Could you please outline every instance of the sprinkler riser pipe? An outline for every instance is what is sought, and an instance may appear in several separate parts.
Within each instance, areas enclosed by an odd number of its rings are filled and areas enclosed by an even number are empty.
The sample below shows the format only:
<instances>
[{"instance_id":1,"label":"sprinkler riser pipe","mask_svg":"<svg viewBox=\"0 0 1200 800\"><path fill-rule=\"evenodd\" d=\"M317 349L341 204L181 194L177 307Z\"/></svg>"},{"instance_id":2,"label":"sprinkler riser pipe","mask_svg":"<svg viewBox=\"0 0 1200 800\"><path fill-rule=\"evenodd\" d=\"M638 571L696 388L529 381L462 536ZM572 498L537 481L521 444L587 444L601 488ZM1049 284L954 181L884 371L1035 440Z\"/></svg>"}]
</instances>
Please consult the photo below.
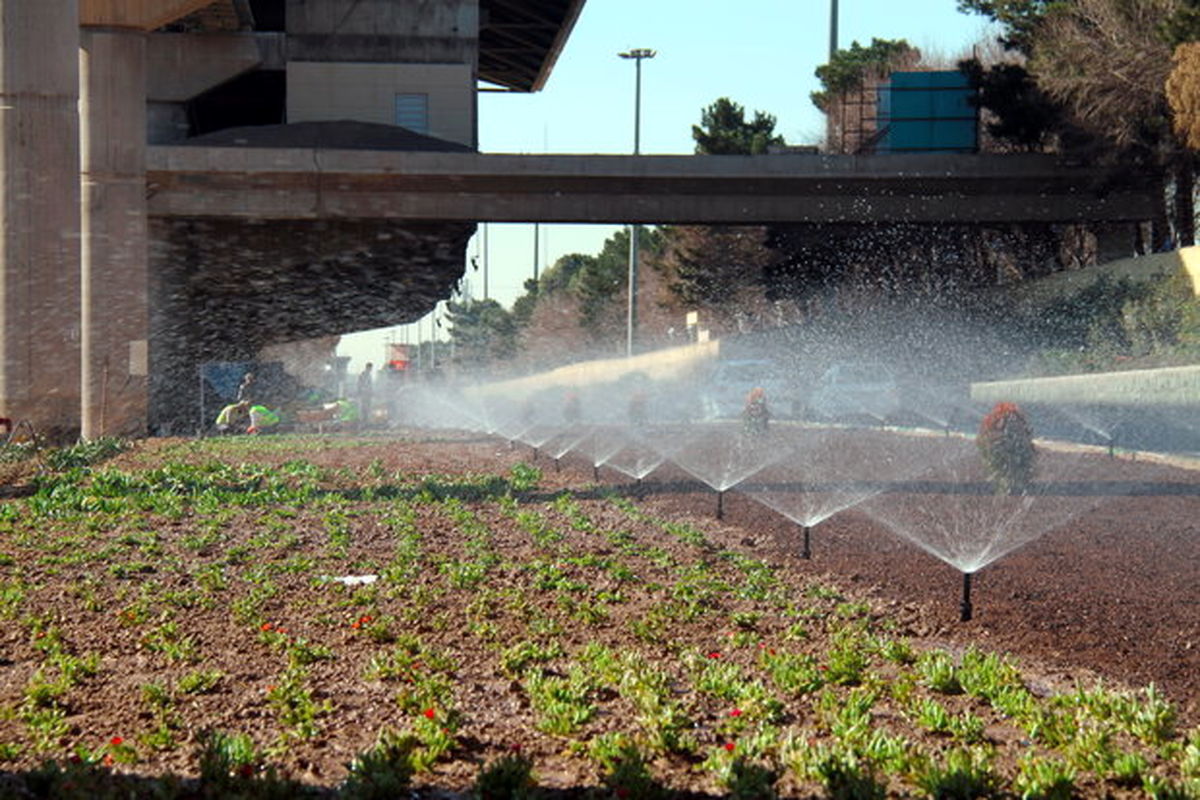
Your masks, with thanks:
<instances>
[{"instance_id":1,"label":"sprinkler riser pipe","mask_svg":"<svg viewBox=\"0 0 1200 800\"><path fill-rule=\"evenodd\" d=\"M724 512L723 509L724 490L719 490L717 494L717 503L716 518L722 521Z\"/></svg>"},{"instance_id":2,"label":"sprinkler riser pipe","mask_svg":"<svg viewBox=\"0 0 1200 800\"><path fill-rule=\"evenodd\" d=\"M801 556L805 560L811 559L810 536L811 527L807 525L802 525L803 542Z\"/></svg>"},{"instance_id":3,"label":"sprinkler riser pipe","mask_svg":"<svg viewBox=\"0 0 1200 800\"><path fill-rule=\"evenodd\" d=\"M971 599L972 573L963 572L962 594L962 598L960 606L960 621L964 622L972 620L973 615L973 610Z\"/></svg>"}]
</instances>

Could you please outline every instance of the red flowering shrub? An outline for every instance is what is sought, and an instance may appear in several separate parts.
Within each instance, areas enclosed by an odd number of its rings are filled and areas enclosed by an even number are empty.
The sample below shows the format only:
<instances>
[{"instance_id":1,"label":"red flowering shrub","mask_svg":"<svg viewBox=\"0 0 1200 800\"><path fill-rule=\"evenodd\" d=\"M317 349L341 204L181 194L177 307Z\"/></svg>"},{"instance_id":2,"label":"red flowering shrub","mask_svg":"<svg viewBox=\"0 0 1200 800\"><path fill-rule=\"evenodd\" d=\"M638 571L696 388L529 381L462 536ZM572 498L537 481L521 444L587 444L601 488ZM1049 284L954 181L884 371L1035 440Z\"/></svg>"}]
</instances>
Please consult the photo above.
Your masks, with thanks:
<instances>
[{"instance_id":1,"label":"red flowering shrub","mask_svg":"<svg viewBox=\"0 0 1200 800\"><path fill-rule=\"evenodd\" d=\"M770 416L763 388L755 387L748 393L742 413L743 426L746 433L764 433L767 429Z\"/></svg>"},{"instance_id":2,"label":"red flowering shrub","mask_svg":"<svg viewBox=\"0 0 1200 800\"><path fill-rule=\"evenodd\" d=\"M989 478L996 486L999 492L1007 494L1019 493L1032 481L1036 458L1031 427L1021 410L1014 403L1000 402L982 420L976 441L983 463Z\"/></svg>"}]
</instances>

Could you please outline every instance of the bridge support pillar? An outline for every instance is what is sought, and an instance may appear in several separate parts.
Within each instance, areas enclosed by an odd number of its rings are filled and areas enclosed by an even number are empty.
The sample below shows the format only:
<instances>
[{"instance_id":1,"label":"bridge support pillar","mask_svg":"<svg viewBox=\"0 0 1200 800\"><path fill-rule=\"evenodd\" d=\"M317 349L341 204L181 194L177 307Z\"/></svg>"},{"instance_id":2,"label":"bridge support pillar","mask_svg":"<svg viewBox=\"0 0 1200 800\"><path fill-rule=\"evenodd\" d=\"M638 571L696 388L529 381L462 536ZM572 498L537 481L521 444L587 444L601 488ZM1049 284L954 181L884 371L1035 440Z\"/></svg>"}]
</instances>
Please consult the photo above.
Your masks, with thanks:
<instances>
[{"instance_id":1,"label":"bridge support pillar","mask_svg":"<svg viewBox=\"0 0 1200 800\"><path fill-rule=\"evenodd\" d=\"M81 36L80 64L82 169L81 242L81 337L82 359L81 393L82 436L85 440L107 435L137 436L145 434L148 409L149 336L147 223L145 189L146 117L145 107L146 38L141 31L85 29Z\"/></svg>"},{"instance_id":2,"label":"bridge support pillar","mask_svg":"<svg viewBox=\"0 0 1200 800\"><path fill-rule=\"evenodd\" d=\"M80 391L79 324L79 141L78 0L0 0L0 211L0 416L30 421L38 431L60 436L72 432L78 427Z\"/></svg>"}]
</instances>

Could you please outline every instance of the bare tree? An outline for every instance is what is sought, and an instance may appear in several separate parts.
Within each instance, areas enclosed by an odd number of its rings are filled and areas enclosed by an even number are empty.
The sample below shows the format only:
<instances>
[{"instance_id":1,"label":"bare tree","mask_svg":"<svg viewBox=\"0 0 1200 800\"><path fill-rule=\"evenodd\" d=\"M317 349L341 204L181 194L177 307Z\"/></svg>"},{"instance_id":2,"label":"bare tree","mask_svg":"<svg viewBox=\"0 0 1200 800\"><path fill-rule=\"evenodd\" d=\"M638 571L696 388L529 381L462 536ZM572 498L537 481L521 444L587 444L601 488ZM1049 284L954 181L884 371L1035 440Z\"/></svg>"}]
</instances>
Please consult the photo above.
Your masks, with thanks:
<instances>
[{"instance_id":1,"label":"bare tree","mask_svg":"<svg viewBox=\"0 0 1200 800\"><path fill-rule=\"evenodd\" d=\"M1164 86L1171 67L1171 48L1161 33L1162 24L1176 12L1181 0L1080 0L1055 7L1046 17L1035 38L1034 56L1030 67L1040 86L1051 96L1070 107L1079 120L1096 129L1119 146L1156 148L1161 142L1167 110Z\"/></svg>"},{"instance_id":2,"label":"bare tree","mask_svg":"<svg viewBox=\"0 0 1200 800\"><path fill-rule=\"evenodd\" d=\"M1171 71L1166 83L1167 98L1171 108L1173 125L1176 134L1190 149L1200 151L1200 42L1186 42L1177 47L1173 56Z\"/></svg>"},{"instance_id":3,"label":"bare tree","mask_svg":"<svg viewBox=\"0 0 1200 800\"><path fill-rule=\"evenodd\" d=\"M1174 207L1173 219L1177 245L1190 245L1194 239L1193 183L1193 155L1172 132L1165 85L1172 66L1172 45L1166 27L1180 16L1185 0L1076 0L1051 7L1033 35L1031 70L1042 90L1071 110L1081 124L1115 144L1120 157L1159 167L1171 178Z\"/></svg>"}]
</instances>

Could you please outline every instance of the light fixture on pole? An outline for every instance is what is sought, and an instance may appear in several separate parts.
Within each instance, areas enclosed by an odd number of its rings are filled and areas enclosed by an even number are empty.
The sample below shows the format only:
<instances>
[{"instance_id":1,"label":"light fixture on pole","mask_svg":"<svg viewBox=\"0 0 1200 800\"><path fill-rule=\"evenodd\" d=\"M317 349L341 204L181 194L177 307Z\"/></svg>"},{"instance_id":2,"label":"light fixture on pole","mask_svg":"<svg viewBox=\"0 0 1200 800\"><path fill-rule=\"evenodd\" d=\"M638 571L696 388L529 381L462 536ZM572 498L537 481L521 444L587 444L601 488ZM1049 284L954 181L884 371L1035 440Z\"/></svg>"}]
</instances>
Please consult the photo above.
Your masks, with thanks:
<instances>
[{"instance_id":1,"label":"light fixture on pole","mask_svg":"<svg viewBox=\"0 0 1200 800\"><path fill-rule=\"evenodd\" d=\"M627 346L627 356L634 355L634 345L637 322L637 281L640 225L635 223L630 226L628 281ZM635 76L634 143L633 153L635 156L640 154L641 60L652 58L656 55L656 51L644 48L637 48L617 54L622 58L634 60L636 65Z\"/></svg>"}]
</instances>

